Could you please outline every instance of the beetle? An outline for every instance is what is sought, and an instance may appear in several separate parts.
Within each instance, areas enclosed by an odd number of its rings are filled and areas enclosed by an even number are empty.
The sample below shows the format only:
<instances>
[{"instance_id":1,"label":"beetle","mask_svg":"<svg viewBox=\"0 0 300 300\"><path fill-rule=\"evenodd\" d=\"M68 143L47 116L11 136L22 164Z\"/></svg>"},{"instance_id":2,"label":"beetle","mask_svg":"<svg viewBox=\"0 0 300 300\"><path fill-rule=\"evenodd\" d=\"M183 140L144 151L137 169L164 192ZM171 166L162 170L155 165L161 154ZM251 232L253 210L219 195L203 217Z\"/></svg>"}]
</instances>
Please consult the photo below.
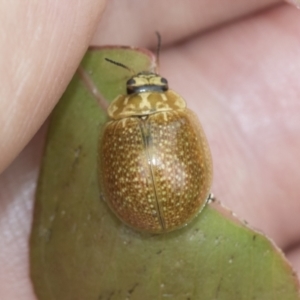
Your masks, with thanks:
<instances>
[{"instance_id":1,"label":"beetle","mask_svg":"<svg viewBox=\"0 0 300 300\"><path fill-rule=\"evenodd\" d=\"M118 95L108 108L107 112L111 120L107 122L99 142L100 160L100 184L104 199L115 214L120 219L126 224L135 229L152 233L162 233L171 231L186 225L203 209L209 198L212 179L212 160L207 140L196 115L186 107L186 103L180 95L169 89L167 80L156 73L145 71L132 76L126 83L127 95ZM105 58L110 62L127 69L130 69L121 63Z\"/></svg>"}]
</instances>

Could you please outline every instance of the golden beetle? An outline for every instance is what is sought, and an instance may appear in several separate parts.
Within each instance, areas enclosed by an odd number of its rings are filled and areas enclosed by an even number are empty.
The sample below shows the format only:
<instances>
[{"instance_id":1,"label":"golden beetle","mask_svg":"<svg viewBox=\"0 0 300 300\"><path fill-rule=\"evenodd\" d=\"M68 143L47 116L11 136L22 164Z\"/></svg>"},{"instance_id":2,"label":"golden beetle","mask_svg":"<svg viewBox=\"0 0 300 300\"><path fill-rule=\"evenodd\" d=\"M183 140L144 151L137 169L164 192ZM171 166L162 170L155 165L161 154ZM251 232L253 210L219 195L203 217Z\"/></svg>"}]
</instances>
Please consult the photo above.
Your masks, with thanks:
<instances>
[{"instance_id":1,"label":"golden beetle","mask_svg":"<svg viewBox=\"0 0 300 300\"><path fill-rule=\"evenodd\" d=\"M187 108L184 100L180 95L169 89L167 80L155 73L149 72L143 72L135 75L127 81L127 95L120 95L108 106L108 114L111 119L106 125L100 141L100 183L104 198L114 213L126 224L136 229L153 233L161 233L170 231L184 226L196 216L206 204L210 191L212 179L212 164L210 152L206 138L201 126L195 114ZM125 65L106 59L111 62L128 69Z\"/></svg>"}]
</instances>

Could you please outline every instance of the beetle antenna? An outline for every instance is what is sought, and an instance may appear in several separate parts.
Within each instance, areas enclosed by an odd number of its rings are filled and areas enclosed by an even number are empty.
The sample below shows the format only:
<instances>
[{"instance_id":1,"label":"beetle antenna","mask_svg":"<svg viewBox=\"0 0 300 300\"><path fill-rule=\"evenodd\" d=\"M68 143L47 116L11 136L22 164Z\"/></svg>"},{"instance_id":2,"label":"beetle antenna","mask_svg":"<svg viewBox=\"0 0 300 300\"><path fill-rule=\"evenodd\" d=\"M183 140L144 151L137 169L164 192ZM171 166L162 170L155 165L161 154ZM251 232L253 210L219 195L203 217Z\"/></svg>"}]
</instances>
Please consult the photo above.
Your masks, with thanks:
<instances>
[{"instance_id":1,"label":"beetle antenna","mask_svg":"<svg viewBox=\"0 0 300 300\"><path fill-rule=\"evenodd\" d=\"M128 70L129 71L134 75L135 74L134 70L123 64L119 62L112 60L108 58L105 58L105 60L111 63L123 68Z\"/></svg>"},{"instance_id":2,"label":"beetle antenna","mask_svg":"<svg viewBox=\"0 0 300 300\"><path fill-rule=\"evenodd\" d=\"M157 30L155 33L157 37L157 41L156 56L156 70L158 74L159 66L159 58L161 46L161 36L159 32Z\"/></svg>"}]
</instances>

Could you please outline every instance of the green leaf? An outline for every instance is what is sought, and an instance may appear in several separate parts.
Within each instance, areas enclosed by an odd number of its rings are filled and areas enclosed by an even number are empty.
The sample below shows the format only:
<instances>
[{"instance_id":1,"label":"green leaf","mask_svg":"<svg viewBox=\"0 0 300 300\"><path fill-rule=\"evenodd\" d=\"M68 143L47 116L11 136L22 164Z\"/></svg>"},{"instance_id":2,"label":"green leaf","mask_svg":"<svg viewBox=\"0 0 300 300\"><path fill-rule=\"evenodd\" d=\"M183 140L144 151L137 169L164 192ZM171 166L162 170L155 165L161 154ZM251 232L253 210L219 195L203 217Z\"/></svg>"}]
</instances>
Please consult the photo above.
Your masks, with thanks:
<instances>
[{"instance_id":1,"label":"green leaf","mask_svg":"<svg viewBox=\"0 0 300 300\"><path fill-rule=\"evenodd\" d=\"M101 95L110 101L119 94L125 92L125 81L131 76L130 72L105 61L106 57L125 64L137 72L153 67L153 56L145 51L123 47L113 48L92 49L86 55L78 71L52 115L39 182L30 244L31 274L35 290L39 300L103 300L126 299L130 300L177 299L194 300L229 299L290 300L299 299L298 284L295 275L279 250L264 236L247 228L216 203L208 205L193 222L184 228L167 234L153 235L137 232L124 225L114 216L100 196L97 177L98 141L100 131L107 118L103 108L107 106Z\"/></svg>"}]
</instances>

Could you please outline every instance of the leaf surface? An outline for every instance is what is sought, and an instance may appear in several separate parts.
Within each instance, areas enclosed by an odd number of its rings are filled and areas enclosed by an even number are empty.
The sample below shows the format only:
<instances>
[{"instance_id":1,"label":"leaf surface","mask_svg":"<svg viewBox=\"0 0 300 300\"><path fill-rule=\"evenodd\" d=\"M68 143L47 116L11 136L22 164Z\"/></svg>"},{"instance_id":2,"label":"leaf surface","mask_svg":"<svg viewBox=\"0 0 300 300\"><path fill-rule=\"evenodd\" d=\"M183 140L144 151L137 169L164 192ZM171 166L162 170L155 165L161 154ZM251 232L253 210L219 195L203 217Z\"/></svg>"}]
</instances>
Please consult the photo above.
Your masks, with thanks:
<instances>
[{"instance_id":1,"label":"leaf surface","mask_svg":"<svg viewBox=\"0 0 300 300\"><path fill-rule=\"evenodd\" d=\"M105 56L125 64L137 72L153 68L153 56L145 50L122 47L106 47L88 51L79 69L52 115L38 186L30 244L31 274L35 290L39 300L113 300L122 299L130 300L177 299L194 300L229 299L290 300L299 299L298 283L292 270L281 253L266 237L248 228L216 203L207 206L199 216L185 228L164 235L151 235L134 231L119 221L100 198L97 175L98 145L99 134L107 118L104 108L108 105L104 99L110 101L119 94L125 92L125 82L132 75L126 70L104 61Z\"/></svg>"}]
</instances>

